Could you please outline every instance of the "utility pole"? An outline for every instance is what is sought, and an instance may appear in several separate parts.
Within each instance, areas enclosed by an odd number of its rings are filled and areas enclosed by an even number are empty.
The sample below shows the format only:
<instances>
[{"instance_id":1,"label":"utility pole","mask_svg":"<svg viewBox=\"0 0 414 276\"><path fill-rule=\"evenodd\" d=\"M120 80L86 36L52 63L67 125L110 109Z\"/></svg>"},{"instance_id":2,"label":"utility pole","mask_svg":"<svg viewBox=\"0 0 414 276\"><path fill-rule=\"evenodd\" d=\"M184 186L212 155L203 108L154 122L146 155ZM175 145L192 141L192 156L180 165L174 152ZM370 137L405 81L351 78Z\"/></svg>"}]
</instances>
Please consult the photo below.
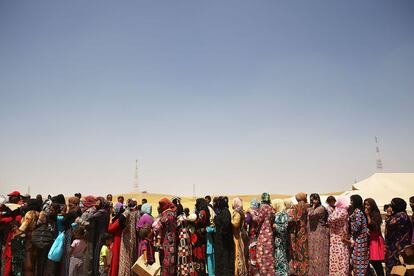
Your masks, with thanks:
<instances>
[{"instance_id":1,"label":"utility pole","mask_svg":"<svg viewBox=\"0 0 414 276\"><path fill-rule=\"evenodd\" d=\"M139 192L139 188L138 173L138 160L136 160L135 165L135 173L134 184L133 189L134 187L134 192L140 193Z\"/></svg>"},{"instance_id":2,"label":"utility pole","mask_svg":"<svg viewBox=\"0 0 414 276\"><path fill-rule=\"evenodd\" d=\"M378 137L376 136L375 135L376 152L377 157L376 162L376 167L378 172L383 172L383 165L381 157L380 152L378 141Z\"/></svg>"}]
</instances>

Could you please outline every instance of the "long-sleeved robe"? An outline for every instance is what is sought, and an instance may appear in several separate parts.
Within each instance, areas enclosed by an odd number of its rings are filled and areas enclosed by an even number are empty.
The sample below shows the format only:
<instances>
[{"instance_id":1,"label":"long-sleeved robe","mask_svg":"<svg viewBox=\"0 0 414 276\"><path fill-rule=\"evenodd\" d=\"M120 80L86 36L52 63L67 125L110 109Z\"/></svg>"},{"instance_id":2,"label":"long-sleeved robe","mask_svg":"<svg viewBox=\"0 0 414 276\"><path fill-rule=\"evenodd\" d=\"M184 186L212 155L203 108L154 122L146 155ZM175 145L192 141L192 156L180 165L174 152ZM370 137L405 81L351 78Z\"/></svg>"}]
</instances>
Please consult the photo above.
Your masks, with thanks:
<instances>
[{"instance_id":1,"label":"long-sleeved robe","mask_svg":"<svg viewBox=\"0 0 414 276\"><path fill-rule=\"evenodd\" d=\"M349 249L347 244L343 242L342 238L348 238L348 213L346 209L341 209L337 208L328 216L328 222L330 229L330 235L329 268L329 275L349 275L349 260L350 254Z\"/></svg>"},{"instance_id":2,"label":"long-sleeved robe","mask_svg":"<svg viewBox=\"0 0 414 276\"><path fill-rule=\"evenodd\" d=\"M244 226L245 220L244 214L240 211L234 211L232 217L231 223L232 223L233 236L235 247L235 275L248 275L248 271L246 266L245 253L245 247L244 242L242 236L242 231Z\"/></svg>"},{"instance_id":3,"label":"long-sleeved robe","mask_svg":"<svg viewBox=\"0 0 414 276\"><path fill-rule=\"evenodd\" d=\"M288 276L288 260L287 256L289 243L289 239L288 226L289 216L286 211L282 211L275 214L274 224L275 248L275 267L277 276Z\"/></svg>"},{"instance_id":4,"label":"long-sleeved robe","mask_svg":"<svg viewBox=\"0 0 414 276\"><path fill-rule=\"evenodd\" d=\"M329 229L327 225L327 221L328 215L327 210L321 205L316 208L312 207L308 209L308 236L309 258L309 269L308 276L316 275L314 276L323 275L329 275Z\"/></svg>"},{"instance_id":5,"label":"long-sleeved robe","mask_svg":"<svg viewBox=\"0 0 414 276\"><path fill-rule=\"evenodd\" d=\"M292 246L291 255L291 259L289 265L289 269L291 274L298 275L307 275L309 268L309 255L308 246L307 223L307 214L308 204L302 201L301 201L291 207L289 215L290 216L291 236L291 248Z\"/></svg>"},{"instance_id":6,"label":"long-sleeved robe","mask_svg":"<svg viewBox=\"0 0 414 276\"><path fill-rule=\"evenodd\" d=\"M214 222L216 229L214 244L215 266L215 275L234 275L234 242L232 236L231 215L228 208L221 208L217 213L214 219Z\"/></svg>"},{"instance_id":7,"label":"long-sleeved robe","mask_svg":"<svg viewBox=\"0 0 414 276\"><path fill-rule=\"evenodd\" d=\"M260 275L274 275L275 273L274 245L273 230L272 228L274 220L275 211L270 205L266 204L262 204L257 212L257 216L253 214L253 219L258 223L259 227L259 231L257 243L257 252L256 254Z\"/></svg>"}]
</instances>

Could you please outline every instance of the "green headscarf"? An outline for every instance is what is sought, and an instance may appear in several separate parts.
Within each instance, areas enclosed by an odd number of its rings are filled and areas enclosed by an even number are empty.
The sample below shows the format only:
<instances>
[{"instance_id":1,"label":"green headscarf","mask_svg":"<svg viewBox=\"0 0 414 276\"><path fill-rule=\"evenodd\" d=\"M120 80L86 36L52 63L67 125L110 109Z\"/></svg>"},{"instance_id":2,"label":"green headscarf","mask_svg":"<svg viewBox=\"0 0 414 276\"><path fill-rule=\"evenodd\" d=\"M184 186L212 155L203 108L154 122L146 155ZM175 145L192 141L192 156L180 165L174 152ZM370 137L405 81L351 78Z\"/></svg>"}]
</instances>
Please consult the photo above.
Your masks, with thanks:
<instances>
[{"instance_id":1,"label":"green headscarf","mask_svg":"<svg viewBox=\"0 0 414 276\"><path fill-rule=\"evenodd\" d=\"M270 197L269 193L264 192L263 194L262 192L261 201L263 203L270 204Z\"/></svg>"}]
</instances>

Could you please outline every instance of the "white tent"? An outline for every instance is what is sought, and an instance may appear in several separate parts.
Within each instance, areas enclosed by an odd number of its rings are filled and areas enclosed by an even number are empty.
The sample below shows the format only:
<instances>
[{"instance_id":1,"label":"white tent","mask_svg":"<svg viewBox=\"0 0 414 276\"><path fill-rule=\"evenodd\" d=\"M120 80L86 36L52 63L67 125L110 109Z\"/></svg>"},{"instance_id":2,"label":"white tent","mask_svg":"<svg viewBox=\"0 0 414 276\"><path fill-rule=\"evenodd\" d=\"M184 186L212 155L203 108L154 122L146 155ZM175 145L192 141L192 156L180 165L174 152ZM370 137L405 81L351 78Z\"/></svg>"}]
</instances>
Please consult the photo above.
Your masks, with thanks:
<instances>
[{"instance_id":1,"label":"white tent","mask_svg":"<svg viewBox=\"0 0 414 276\"><path fill-rule=\"evenodd\" d=\"M375 174L366 179L354 184L351 191L345 192L341 195L349 198L351 195L358 194L364 199L369 197L374 199L382 212L382 210L384 205L390 203L391 199L395 197L399 197L403 199L409 204L409 198L414 195L414 173L375 173ZM409 206L406 207L409 209Z\"/></svg>"}]
</instances>

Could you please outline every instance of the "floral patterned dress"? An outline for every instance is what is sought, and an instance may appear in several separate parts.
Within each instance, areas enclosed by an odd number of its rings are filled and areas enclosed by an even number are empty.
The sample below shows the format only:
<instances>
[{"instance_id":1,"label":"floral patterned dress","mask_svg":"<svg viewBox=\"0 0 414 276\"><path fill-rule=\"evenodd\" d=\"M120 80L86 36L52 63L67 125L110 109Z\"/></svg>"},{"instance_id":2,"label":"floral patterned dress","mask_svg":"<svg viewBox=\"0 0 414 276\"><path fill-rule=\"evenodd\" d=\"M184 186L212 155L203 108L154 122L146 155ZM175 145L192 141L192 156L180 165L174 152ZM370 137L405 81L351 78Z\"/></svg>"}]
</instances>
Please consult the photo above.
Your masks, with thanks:
<instances>
[{"instance_id":1,"label":"floral patterned dress","mask_svg":"<svg viewBox=\"0 0 414 276\"><path fill-rule=\"evenodd\" d=\"M353 241L351 258L352 264L353 275L358 276L363 276L367 274L369 263L369 245L368 234L369 232L367 224L367 220L363 212L359 209L355 209L349 218L351 229L351 236Z\"/></svg>"},{"instance_id":2,"label":"floral patterned dress","mask_svg":"<svg viewBox=\"0 0 414 276\"><path fill-rule=\"evenodd\" d=\"M409 218L406 212L399 212L389 217L386 221L386 233L385 237L386 249L386 253L385 260L386 264L387 276L391 271L393 266L400 264L398 257L400 252L403 248L411 243L411 238L412 226Z\"/></svg>"},{"instance_id":3,"label":"floral patterned dress","mask_svg":"<svg viewBox=\"0 0 414 276\"><path fill-rule=\"evenodd\" d=\"M258 211L257 216L253 216L253 220L257 222L259 226L259 233L257 243L257 252L256 256L259 269L260 276L275 275L275 271L274 266L275 263L274 258L274 243L272 226L273 224L275 212L271 206L267 204L262 204Z\"/></svg>"},{"instance_id":4,"label":"floral patterned dress","mask_svg":"<svg viewBox=\"0 0 414 276\"><path fill-rule=\"evenodd\" d=\"M177 248L176 239L176 227L177 229L176 215L175 211L168 209L163 211L159 220L160 226L160 231L162 250L162 254L163 256L161 266L161 276L173 276L177 275L177 267L176 252Z\"/></svg>"},{"instance_id":5,"label":"floral patterned dress","mask_svg":"<svg viewBox=\"0 0 414 276\"><path fill-rule=\"evenodd\" d=\"M289 215L284 211L276 213L274 222L275 234L274 233L275 239L275 260L276 276L288 276L288 261L287 256L289 241L288 227Z\"/></svg>"},{"instance_id":6,"label":"floral patterned dress","mask_svg":"<svg viewBox=\"0 0 414 276\"><path fill-rule=\"evenodd\" d=\"M249 228L248 232L249 240L249 245L248 249L249 253L248 264L249 275L252 276L256 276L260 275L257 263L257 255L256 257L257 249L257 243L258 235L259 231L257 222L252 219L251 220L252 216L257 216L258 214L258 209L253 209L252 207L251 212L253 214L247 214L247 219L245 220L249 221Z\"/></svg>"},{"instance_id":7,"label":"floral patterned dress","mask_svg":"<svg viewBox=\"0 0 414 276\"><path fill-rule=\"evenodd\" d=\"M328 223L330 227L330 239L329 262L329 275L349 275L349 257L350 255L348 245L342 241L342 238L348 238L348 213L346 209L341 209L337 208L328 216Z\"/></svg>"},{"instance_id":8,"label":"floral patterned dress","mask_svg":"<svg viewBox=\"0 0 414 276\"><path fill-rule=\"evenodd\" d=\"M307 210L309 206L306 202L301 201L290 209L290 213L291 239L291 259L289 265L289 269L291 274L298 275L307 275L309 268L308 238L307 233Z\"/></svg>"},{"instance_id":9,"label":"floral patterned dress","mask_svg":"<svg viewBox=\"0 0 414 276\"><path fill-rule=\"evenodd\" d=\"M308 275L329 275L329 228L327 227L327 223L328 213L324 206L321 205L315 208L308 208L308 235L309 257L309 271Z\"/></svg>"}]
</instances>

